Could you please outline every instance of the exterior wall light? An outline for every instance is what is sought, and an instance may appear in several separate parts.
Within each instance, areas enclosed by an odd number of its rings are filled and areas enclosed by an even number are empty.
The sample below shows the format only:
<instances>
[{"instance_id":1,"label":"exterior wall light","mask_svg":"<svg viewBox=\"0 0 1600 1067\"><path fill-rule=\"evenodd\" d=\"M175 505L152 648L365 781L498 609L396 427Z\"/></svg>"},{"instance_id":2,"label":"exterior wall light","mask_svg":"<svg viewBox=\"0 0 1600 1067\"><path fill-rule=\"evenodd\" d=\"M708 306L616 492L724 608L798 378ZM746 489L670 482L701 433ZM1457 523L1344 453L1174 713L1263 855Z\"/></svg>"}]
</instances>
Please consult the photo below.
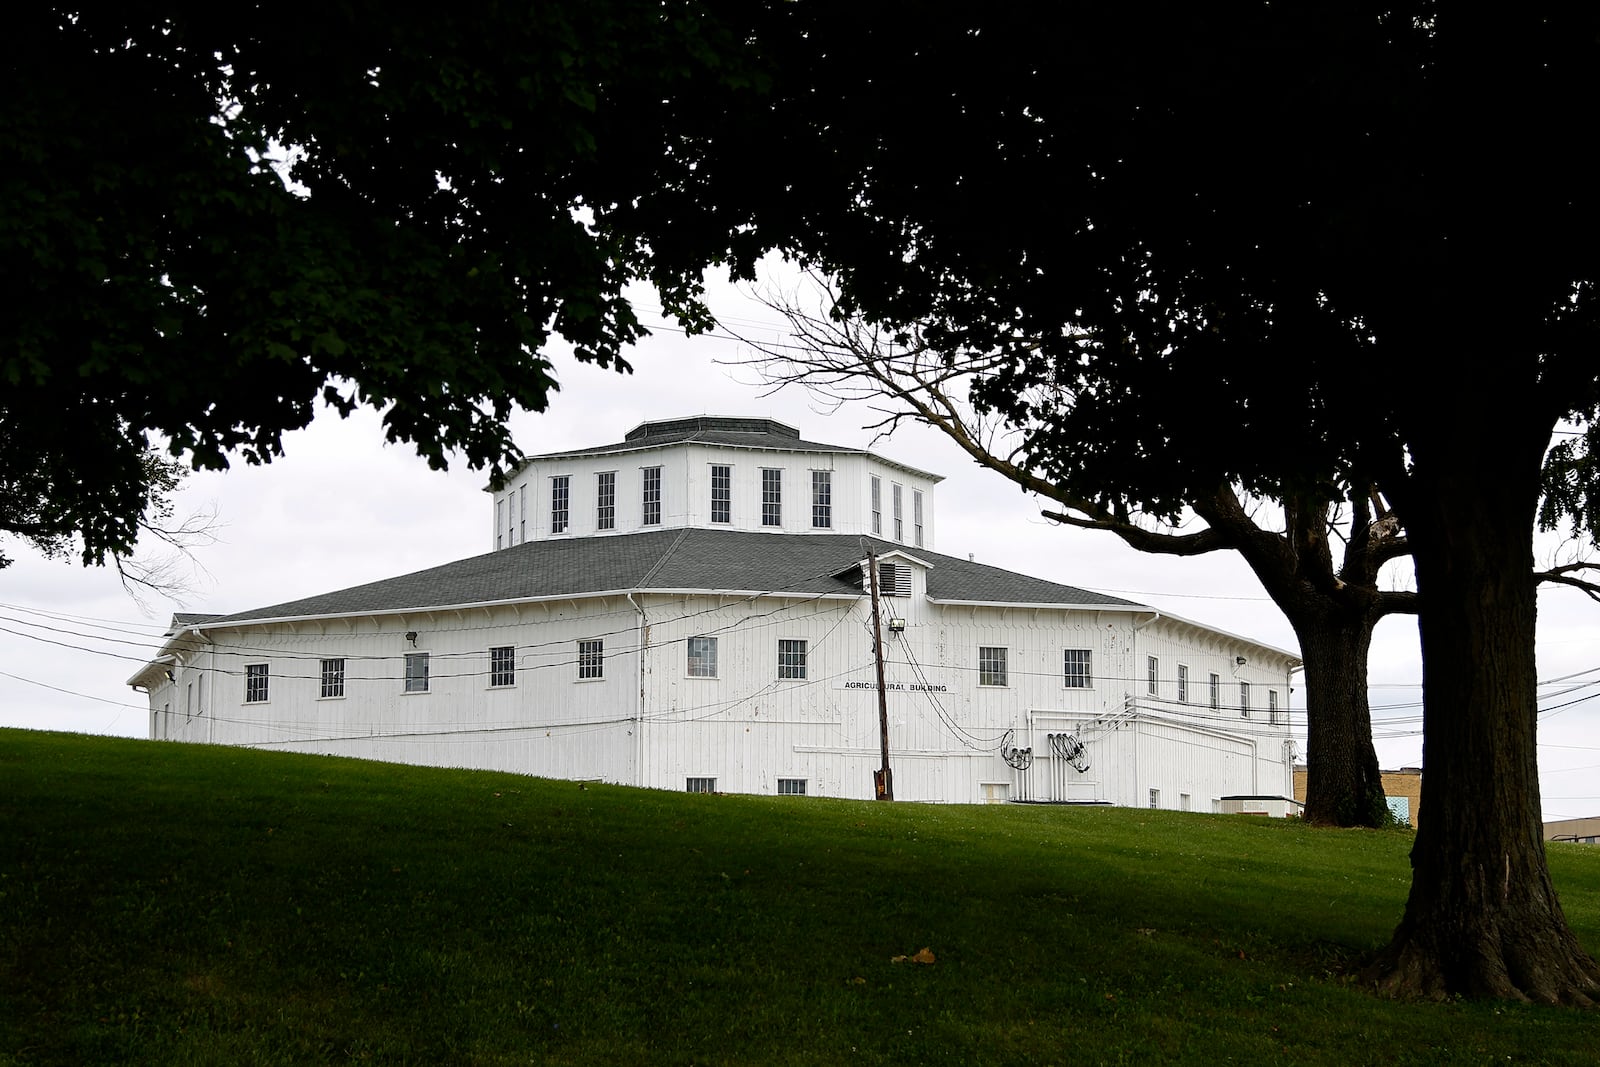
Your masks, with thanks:
<instances>
[{"instance_id":1,"label":"exterior wall light","mask_svg":"<svg viewBox=\"0 0 1600 1067\"><path fill-rule=\"evenodd\" d=\"M891 633L903 633L906 628L906 620L902 618L890 618L888 621L888 627Z\"/></svg>"}]
</instances>

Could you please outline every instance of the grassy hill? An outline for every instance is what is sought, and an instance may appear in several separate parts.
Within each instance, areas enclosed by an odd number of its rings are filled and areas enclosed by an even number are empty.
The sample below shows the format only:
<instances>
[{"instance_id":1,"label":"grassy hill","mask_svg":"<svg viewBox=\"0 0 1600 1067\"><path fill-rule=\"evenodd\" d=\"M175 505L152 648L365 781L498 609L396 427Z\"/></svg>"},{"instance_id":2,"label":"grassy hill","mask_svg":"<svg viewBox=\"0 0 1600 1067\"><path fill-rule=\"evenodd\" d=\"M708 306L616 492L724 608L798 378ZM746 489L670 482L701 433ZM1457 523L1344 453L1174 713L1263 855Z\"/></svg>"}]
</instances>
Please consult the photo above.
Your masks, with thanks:
<instances>
[{"instance_id":1,"label":"grassy hill","mask_svg":"<svg viewBox=\"0 0 1600 1067\"><path fill-rule=\"evenodd\" d=\"M1594 1064L1600 1057L1600 1013L1500 1004L1409 1004L1376 999L1345 975L1398 921L1409 882L1407 834L1325 831L1246 817L1092 808L915 806L772 797L701 796L250 751L0 730L0 1064L119 1063L793 1063ZM1569 917L1591 951L1600 950L1600 850L1555 845L1550 862Z\"/></svg>"}]
</instances>

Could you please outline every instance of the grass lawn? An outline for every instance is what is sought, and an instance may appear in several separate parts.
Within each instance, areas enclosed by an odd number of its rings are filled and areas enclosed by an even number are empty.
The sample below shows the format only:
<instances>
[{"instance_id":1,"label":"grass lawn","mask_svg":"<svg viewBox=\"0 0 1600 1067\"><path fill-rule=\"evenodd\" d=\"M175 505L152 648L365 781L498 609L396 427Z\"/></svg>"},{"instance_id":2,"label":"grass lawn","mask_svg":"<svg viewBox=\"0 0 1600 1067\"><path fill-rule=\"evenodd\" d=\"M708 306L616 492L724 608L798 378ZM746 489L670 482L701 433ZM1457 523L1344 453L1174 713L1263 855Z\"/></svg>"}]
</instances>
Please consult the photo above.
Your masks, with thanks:
<instances>
[{"instance_id":1,"label":"grass lawn","mask_svg":"<svg viewBox=\"0 0 1600 1067\"><path fill-rule=\"evenodd\" d=\"M0 1064L528 1063L1593 1064L1600 1062L1600 1013L1507 1004L1394 1002L1372 996L1344 974L1398 922L1409 883L1407 834L1311 830L1292 822L1145 810L1027 806L962 807L672 793L231 749L0 730ZM1550 860L1569 919L1590 951L1600 951L1600 849L1555 845Z\"/></svg>"}]
</instances>

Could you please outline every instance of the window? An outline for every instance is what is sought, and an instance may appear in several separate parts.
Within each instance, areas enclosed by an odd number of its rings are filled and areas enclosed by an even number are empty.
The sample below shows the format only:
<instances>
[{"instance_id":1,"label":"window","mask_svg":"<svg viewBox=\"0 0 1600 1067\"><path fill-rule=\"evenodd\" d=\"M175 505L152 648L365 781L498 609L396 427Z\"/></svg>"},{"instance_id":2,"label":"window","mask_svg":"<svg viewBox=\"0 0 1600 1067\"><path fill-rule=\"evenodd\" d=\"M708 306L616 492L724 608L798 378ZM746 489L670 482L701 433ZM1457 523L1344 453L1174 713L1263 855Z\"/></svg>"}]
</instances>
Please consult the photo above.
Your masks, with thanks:
<instances>
[{"instance_id":1,"label":"window","mask_svg":"<svg viewBox=\"0 0 1600 1067\"><path fill-rule=\"evenodd\" d=\"M320 698L337 698L345 696L345 658L323 659L320 663L320 677L321 681Z\"/></svg>"},{"instance_id":2,"label":"window","mask_svg":"<svg viewBox=\"0 0 1600 1067\"><path fill-rule=\"evenodd\" d=\"M712 465L711 470L711 521L715 523L731 523L731 465Z\"/></svg>"},{"instance_id":3,"label":"window","mask_svg":"<svg viewBox=\"0 0 1600 1067\"><path fill-rule=\"evenodd\" d=\"M812 470L811 474L812 488L812 527L817 528L831 528L831 471Z\"/></svg>"},{"instance_id":4,"label":"window","mask_svg":"<svg viewBox=\"0 0 1600 1067\"><path fill-rule=\"evenodd\" d=\"M603 666L604 656L603 639L578 640L578 676L579 680L599 679L603 678Z\"/></svg>"},{"instance_id":5,"label":"window","mask_svg":"<svg viewBox=\"0 0 1600 1067\"><path fill-rule=\"evenodd\" d=\"M688 777L686 781L686 791L692 793L704 793L708 794L716 792L717 779L713 777Z\"/></svg>"},{"instance_id":6,"label":"window","mask_svg":"<svg viewBox=\"0 0 1600 1067\"><path fill-rule=\"evenodd\" d=\"M408 693L425 692L429 691L429 653L407 653L405 657L404 691Z\"/></svg>"},{"instance_id":7,"label":"window","mask_svg":"<svg viewBox=\"0 0 1600 1067\"><path fill-rule=\"evenodd\" d=\"M1192 810L1192 796L1188 793L1180 793L1179 802L1179 810L1187 812Z\"/></svg>"},{"instance_id":8,"label":"window","mask_svg":"<svg viewBox=\"0 0 1600 1067\"><path fill-rule=\"evenodd\" d=\"M780 639L778 643L778 679L805 679L807 675L807 641Z\"/></svg>"},{"instance_id":9,"label":"window","mask_svg":"<svg viewBox=\"0 0 1600 1067\"><path fill-rule=\"evenodd\" d=\"M490 648L490 676L489 683L491 687L507 687L515 685L515 646L496 646Z\"/></svg>"},{"instance_id":10,"label":"window","mask_svg":"<svg viewBox=\"0 0 1600 1067\"><path fill-rule=\"evenodd\" d=\"M528 512L527 503L527 487L525 483L520 487L519 493L521 506L520 511L520 534L519 541L525 543L527 539L527 516Z\"/></svg>"},{"instance_id":11,"label":"window","mask_svg":"<svg viewBox=\"0 0 1600 1067\"><path fill-rule=\"evenodd\" d=\"M597 530L611 530L615 528L615 500L616 472L602 472L597 475Z\"/></svg>"},{"instance_id":12,"label":"window","mask_svg":"<svg viewBox=\"0 0 1600 1067\"><path fill-rule=\"evenodd\" d=\"M1147 657L1147 692L1153 696L1158 694L1159 686L1159 661L1157 657Z\"/></svg>"},{"instance_id":13,"label":"window","mask_svg":"<svg viewBox=\"0 0 1600 1067\"><path fill-rule=\"evenodd\" d=\"M507 493L507 523L505 541L507 547L516 545L517 497L514 487Z\"/></svg>"},{"instance_id":14,"label":"window","mask_svg":"<svg viewBox=\"0 0 1600 1067\"><path fill-rule=\"evenodd\" d=\"M657 525L661 524L662 496L662 469L658 467L642 468L642 525Z\"/></svg>"},{"instance_id":15,"label":"window","mask_svg":"<svg viewBox=\"0 0 1600 1067\"><path fill-rule=\"evenodd\" d=\"M1209 698L1210 706L1214 709L1220 708L1220 677L1216 674L1212 672L1209 676Z\"/></svg>"},{"instance_id":16,"label":"window","mask_svg":"<svg viewBox=\"0 0 1600 1067\"><path fill-rule=\"evenodd\" d=\"M1241 716L1249 718L1250 700L1250 683L1246 681L1241 681L1239 685Z\"/></svg>"},{"instance_id":17,"label":"window","mask_svg":"<svg viewBox=\"0 0 1600 1067\"><path fill-rule=\"evenodd\" d=\"M924 543L923 520L923 492L913 490L913 509L914 543L917 547L922 547Z\"/></svg>"},{"instance_id":18,"label":"window","mask_svg":"<svg viewBox=\"0 0 1600 1067\"><path fill-rule=\"evenodd\" d=\"M903 499L903 487L898 484L892 484L892 503L893 533L894 539L898 542L904 542Z\"/></svg>"},{"instance_id":19,"label":"window","mask_svg":"<svg viewBox=\"0 0 1600 1067\"><path fill-rule=\"evenodd\" d=\"M1160 790L1157 788L1150 788L1148 792L1148 806L1152 809L1160 809Z\"/></svg>"},{"instance_id":20,"label":"window","mask_svg":"<svg viewBox=\"0 0 1600 1067\"><path fill-rule=\"evenodd\" d=\"M877 476L871 476L870 481L871 534L882 536L882 500L881 479Z\"/></svg>"},{"instance_id":21,"label":"window","mask_svg":"<svg viewBox=\"0 0 1600 1067\"><path fill-rule=\"evenodd\" d=\"M1004 647L980 647L978 652L979 686L1008 686L1007 656L1008 650Z\"/></svg>"},{"instance_id":22,"label":"window","mask_svg":"<svg viewBox=\"0 0 1600 1067\"><path fill-rule=\"evenodd\" d=\"M1185 703L1189 701L1188 678L1188 666L1180 664L1177 668L1177 698L1179 702Z\"/></svg>"},{"instance_id":23,"label":"window","mask_svg":"<svg viewBox=\"0 0 1600 1067\"><path fill-rule=\"evenodd\" d=\"M1086 649L1069 649L1064 651L1064 685L1069 688L1088 688L1092 686L1091 651Z\"/></svg>"},{"instance_id":24,"label":"window","mask_svg":"<svg viewBox=\"0 0 1600 1067\"><path fill-rule=\"evenodd\" d=\"M551 533L563 533L567 531L569 523L570 493L570 476L556 476L551 479ZM527 517L524 511L524 524Z\"/></svg>"},{"instance_id":25,"label":"window","mask_svg":"<svg viewBox=\"0 0 1600 1067\"><path fill-rule=\"evenodd\" d=\"M1268 689L1268 698L1269 723L1273 725L1281 725L1285 720L1280 718L1280 714L1278 702L1278 692L1274 689Z\"/></svg>"},{"instance_id":26,"label":"window","mask_svg":"<svg viewBox=\"0 0 1600 1067\"><path fill-rule=\"evenodd\" d=\"M777 783L777 795L805 796L807 792L807 780L795 778L778 778Z\"/></svg>"},{"instance_id":27,"label":"window","mask_svg":"<svg viewBox=\"0 0 1600 1067\"><path fill-rule=\"evenodd\" d=\"M687 643L687 673L691 677L716 678L718 669L717 656L717 637L690 637Z\"/></svg>"},{"instance_id":28,"label":"window","mask_svg":"<svg viewBox=\"0 0 1600 1067\"><path fill-rule=\"evenodd\" d=\"M193 717L194 682L189 682L186 688L185 699L185 713L186 721Z\"/></svg>"},{"instance_id":29,"label":"window","mask_svg":"<svg viewBox=\"0 0 1600 1067\"><path fill-rule=\"evenodd\" d=\"M506 501L502 499L496 501L495 510L495 546L497 550L504 547L504 528L503 524Z\"/></svg>"},{"instance_id":30,"label":"window","mask_svg":"<svg viewBox=\"0 0 1600 1067\"><path fill-rule=\"evenodd\" d=\"M245 703L267 702L269 698L269 681L268 664L248 664L246 668L246 680Z\"/></svg>"},{"instance_id":31,"label":"window","mask_svg":"<svg viewBox=\"0 0 1600 1067\"><path fill-rule=\"evenodd\" d=\"M762 469L762 526L781 526L782 471L778 469Z\"/></svg>"}]
</instances>

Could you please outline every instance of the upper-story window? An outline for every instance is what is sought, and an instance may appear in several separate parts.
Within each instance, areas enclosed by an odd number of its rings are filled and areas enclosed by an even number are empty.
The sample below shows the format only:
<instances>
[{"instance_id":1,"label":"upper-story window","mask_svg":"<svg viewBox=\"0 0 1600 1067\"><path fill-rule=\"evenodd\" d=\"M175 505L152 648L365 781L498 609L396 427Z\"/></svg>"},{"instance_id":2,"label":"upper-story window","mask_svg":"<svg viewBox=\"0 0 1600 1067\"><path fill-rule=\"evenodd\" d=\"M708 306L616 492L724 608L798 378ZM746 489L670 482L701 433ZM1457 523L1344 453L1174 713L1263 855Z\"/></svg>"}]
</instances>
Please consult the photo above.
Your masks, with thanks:
<instances>
[{"instance_id":1,"label":"upper-story window","mask_svg":"<svg viewBox=\"0 0 1600 1067\"><path fill-rule=\"evenodd\" d=\"M899 484L892 484L892 502L893 536L897 542L904 542L903 487Z\"/></svg>"},{"instance_id":2,"label":"upper-story window","mask_svg":"<svg viewBox=\"0 0 1600 1067\"><path fill-rule=\"evenodd\" d=\"M762 526L782 526L782 469L767 468L762 470Z\"/></svg>"},{"instance_id":3,"label":"upper-story window","mask_svg":"<svg viewBox=\"0 0 1600 1067\"><path fill-rule=\"evenodd\" d=\"M1220 708L1220 676L1214 672L1209 675L1209 697L1210 707L1214 709Z\"/></svg>"},{"instance_id":4,"label":"upper-story window","mask_svg":"<svg viewBox=\"0 0 1600 1067\"><path fill-rule=\"evenodd\" d=\"M1177 668L1177 698L1179 702L1187 703L1189 699L1188 674L1189 670L1187 665L1180 664Z\"/></svg>"},{"instance_id":5,"label":"upper-story window","mask_svg":"<svg viewBox=\"0 0 1600 1067\"><path fill-rule=\"evenodd\" d=\"M812 478L812 527L817 528L831 528L831 471L813 470L811 474Z\"/></svg>"},{"instance_id":6,"label":"upper-story window","mask_svg":"<svg viewBox=\"0 0 1600 1067\"><path fill-rule=\"evenodd\" d=\"M1150 655L1147 659L1147 690L1150 695L1157 695L1159 688L1159 658Z\"/></svg>"},{"instance_id":7,"label":"upper-story window","mask_svg":"<svg viewBox=\"0 0 1600 1067\"><path fill-rule=\"evenodd\" d=\"M914 545L922 548L924 541L923 492L914 489L913 494L913 511Z\"/></svg>"},{"instance_id":8,"label":"upper-story window","mask_svg":"<svg viewBox=\"0 0 1600 1067\"><path fill-rule=\"evenodd\" d=\"M1250 707L1250 684L1247 680L1239 682L1240 706L1242 716L1248 718Z\"/></svg>"},{"instance_id":9,"label":"upper-story window","mask_svg":"<svg viewBox=\"0 0 1600 1067\"><path fill-rule=\"evenodd\" d=\"M711 522L716 523L731 523L732 468L728 465L711 465Z\"/></svg>"},{"instance_id":10,"label":"upper-story window","mask_svg":"<svg viewBox=\"0 0 1600 1067\"><path fill-rule=\"evenodd\" d=\"M598 530L611 530L615 528L615 502L616 472L600 472L597 476L597 510L596 517Z\"/></svg>"},{"instance_id":11,"label":"upper-story window","mask_svg":"<svg viewBox=\"0 0 1600 1067\"><path fill-rule=\"evenodd\" d=\"M563 475L551 478L551 533L564 533L568 530L570 510L570 476Z\"/></svg>"},{"instance_id":12,"label":"upper-story window","mask_svg":"<svg viewBox=\"0 0 1600 1067\"><path fill-rule=\"evenodd\" d=\"M871 534L882 536L882 496L881 479L877 476L871 476L870 484Z\"/></svg>"},{"instance_id":13,"label":"upper-story window","mask_svg":"<svg viewBox=\"0 0 1600 1067\"><path fill-rule=\"evenodd\" d=\"M642 525L659 525L662 520L662 467L654 467L642 468Z\"/></svg>"},{"instance_id":14,"label":"upper-story window","mask_svg":"<svg viewBox=\"0 0 1600 1067\"><path fill-rule=\"evenodd\" d=\"M525 543L527 539L527 521L528 517L527 496L527 486L525 483L519 488L520 504L519 528L520 532L518 539L519 543Z\"/></svg>"},{"instance_id":15,"label":"upper-story window","mask_svg":"<svg viewBox=\"0 0 1600 1067\"><path fill-rule=\"evenodd\" d=\"M504 548L504 527L503 523L506 501L502 499L495 502L495 545L496 549Z\"/></svg>"},{"instance_id":16,"label":"upper-story window","mask_svg":"<svg viewBox=\"0 0 1600 1067\"><path fill-rule=\"evenodd\" d=\"M1086 649L1065 649L1064 654L1064 685L1069 688L1087 688L1092 687L1091 651Z\"/></svg>"}]
</instances>

